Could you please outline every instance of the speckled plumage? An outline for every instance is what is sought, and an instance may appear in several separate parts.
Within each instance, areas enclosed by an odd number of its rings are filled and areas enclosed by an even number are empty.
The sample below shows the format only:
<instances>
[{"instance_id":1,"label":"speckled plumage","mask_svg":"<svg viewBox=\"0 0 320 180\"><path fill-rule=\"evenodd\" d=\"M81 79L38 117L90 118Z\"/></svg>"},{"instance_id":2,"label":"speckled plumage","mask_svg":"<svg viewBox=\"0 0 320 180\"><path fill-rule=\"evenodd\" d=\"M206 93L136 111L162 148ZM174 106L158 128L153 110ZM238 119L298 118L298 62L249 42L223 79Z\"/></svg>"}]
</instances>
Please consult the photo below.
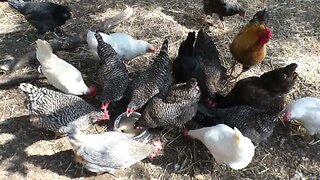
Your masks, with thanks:
<instances>
[{"instance_id":1,"label":"speckled plumage","mask_svg":"<svg viewBox=\"0 0 320 180\"><path fill-rule=\"evenodd\" d=\"M168 40L164 40L160 53L152 60L154 61L150 67L143 72L141 74L138 78L133 81L133 90L131 94L131 99L128 108L133 108L131 109L138 110L143 106L153 97L159 93L166 92L172 83L172 75L171 73L172 69L172 65L168 55Z\"/></svg>"},{"instance_id":2,"label":"speckled plumage","mask_svg":"<svg viewBox=\"0 0 320 180\"><path fill-rule=\"evenodd\" d=\"M35 126L56 132L58 134L65 134L68 130L68 125L73 124L80 129L86 129L102 115L102 113L79 97L62 93L52 90L44 88L39 88L30 84L22 83L19 88L26 93L27 97L28 104L28 108L31 112L36 118L34 122L33 122Z\"/></svg>"},{"instance_id":3,"label":"speckled plumage","mask_svg":"<svg viewBox=\"0 0 320 180\"><path fill-rule=\"evenodd\" d=\"M108 44L103 41L101 35L96 31L95 36L98 42L97 51L99 56L101 60L101 64L98 71L100 84L102 87L102 92L100 98L101 101L104 102L108 100L113 101L117 101L121 99L125 90L126 90L128 83L128 71L125 65L119 58L117 54L113 48Z\"/></svg>"},{"instance_id":4,"label":"speckled plumage","mask_svg":"<svg viewBox=\"0 0 320 180\"><path fill-rule=\"evenodd\" d=\"M255 145L258 145L262 141L266 140L272 133L277 121L277 116L274 116L257 109L247 106L236 106L231 108L221 109L215 108L208 111L206 115L211 118L212 122L211 126L221 123L225 124L231 127L231 128L236 127L241 131L243 135L250 138Z\"/></svg>"},{"instance_id":5,"label":"speckled plumage","mask_svg":"<svg viewBox=\"0 0 320 180\"><path fill-rule=\"evenodd\" d=\"M128 137L126 134L118 132L112 131L106 132L102 134L85 134L77 129L71 129L68 133L69 139L76 157L76 160L80 161L85 168L92 172L100 173L107 172L112 173L116 169L123 168L127 168L145 158L154 151L154 147L151 145L136 141Z\"/></svg>"},{"instance_id":6,"label":"speckled plumage","mask_svg":"<svg viewBox=\"0 0 320 180\"><path fill-rule=\"evenodd\" d=\"M183 83L175 85L169 90L167 94L162 97L159 96L155 97L148 102L145 109L140 118L135 124L137 127L141 127L152 128L163 126L168 126L172 125L178 127L182 127L182 125L193 118L197 111L198 102L200 98L200 90L195 79L190 79L187 83Z\"/></svg>"}]
</instances>

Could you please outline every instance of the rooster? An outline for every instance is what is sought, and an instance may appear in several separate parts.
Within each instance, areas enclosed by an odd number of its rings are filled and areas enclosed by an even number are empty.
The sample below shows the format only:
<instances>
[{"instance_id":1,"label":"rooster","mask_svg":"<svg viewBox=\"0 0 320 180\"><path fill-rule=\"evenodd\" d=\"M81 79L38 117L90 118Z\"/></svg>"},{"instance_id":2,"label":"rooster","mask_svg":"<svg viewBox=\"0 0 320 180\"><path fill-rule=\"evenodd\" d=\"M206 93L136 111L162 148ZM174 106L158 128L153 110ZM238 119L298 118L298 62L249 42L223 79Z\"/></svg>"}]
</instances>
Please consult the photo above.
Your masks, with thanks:
<instances>
[{"instance_id":1,"label":"rooster","mask_svg":"<svg viewBox=\"0 0 320 180\"><path fill-rule=\"evenodd\" d=\"M143 40L137 40L128 34L123 33L119 33L105 34L100 32L99 34L102 36L103 41L111 45L112 47L117 53L119 57L120 58L124 60L130 60L140 55L142 55L148 52L150 52L154 53L155 49L152 45L147 42ZM87 34L87 41L88 45L95 55L97 55L97 47L98 43L95 37L93 32L89 30Z\"/></svg>"},{"instance_id":2,"label":"rooster","mask_svg":"<svg viewBox=\"0 0 320 180\"><path fill-rule=\"evenodd\" d=\"M250 139L242 135L242 133L236 128L233 129L223 124L217 124L219 125L193 130L188 130L190 131L185 130L185 135L195 138L201 141L210 151L217 163L223 163L236 170L245 168L251 162L255 152L255 148L253 144Z\"/></svg>"},{"instance_id":3,"label":"rooster","mask_svg":"<svg viewBox=\"0 0 320 180\"><path fill-rule=\"evenodd\" d=\"M224 19L222 19L226 16L232 16L238 14L243 17L244 15L245 17L245 11L243 7L236 1L238 0L203 0L203 10L205 14L205 16L209 16L208 15L212 16L213 13L216 13L219 17L219 18L223 23ZM225 28L224 22L223 25Z\"/></svg>"},{"instance_id":4,"label":"rooster","mask_svg":"<svg viewBox=\"0 0 320 180\"><path fill-rule=\"evenodd\" d=\"M235 79L239 77L242 73L248 70L253 66L260 63L265 59L267 52L266 44L268 43L272 36L272 31L268 28L266 24L268 20L268 12L264 9L257 12L247 25L243 28L241 30L236 36L230 46L230 51L232 55L235 60L233 64L231 69L232 69L231 73L233 73L237 61L242 65L242 69L241 73L236 76Z\"/></svg>"},{"instance_id":5,"label":"rooster","mask_svg":"<svg viewBox=\"0 0 320 180\"><path fill-rule=\"evenodd\" d=\"M153 59L154 61L151 66L139 75L139 77L133 80L133 90L131 93L131 99L127 107L126 113L128 117L134 112L144 106L151 98L160 93L163 93L167 91L171 85L173 80L172 79L171 70L172 72L172 65L168 53L168 40L164 40L162 47L159 54Z\"/></svg>"},{"instance_id":6,"label":"rooster","mask_svg":"<svg viewBox=\"0 0 320 180\"><path fill-rule=\"evenodd\" d=\"M128 71L125 65L118 56L114 49L108 44L104 42L100 34L96 31L95 36L98 42L97 51L100 58L101 59L100 64L101 64L98 71L100 84L102 87L102 92L100 98L100 100L102 103L101 109L105 112L101 119L110 119L107 109L109 105L112 101L117 101L121 99L128 85Z\"/></svg>"},{"instance_id":7,"label":"rooster","mask_svg":"<svg viewBox=\"0 0 320 180\"><path fill-rule=\"evenodd\" d=\"M139 129L146 128L153 128L167 126L173 126L181 128L185 123L193 118L197 111L197 103L200 98L200 90L195 79L191 79L186 83L177 84L171 87L164 97L154 97L147 103L146 107L138 121L135 123L135 127Z\"/></svg>"},{"instance_id":8,"label":"rooster","mask_svg":"<svg viewBox=\"0 0 320 180\"><path fill-rule=\"evenodd\" d=\"M36 56L41 65L40 67L41 71L48 80L49 83L61 91L65 93L76 95L83 95L85 94L94 97L96 94L96 87L93 85L89 88L85 83L79 70L73 66L52 53L52 49L49 42L39 39L35 42L37 43Z\"/></svg>"},{"instance_id":9,"label":"rooster","mask_svg":"<svg viewBox=\"0 0 320 180\"><path fill-rule=\"evenodd\" d=\"M320 99L315 97L306 97L299 99L288 105L284 112L284 114L281 119L287 121L291 119L296 120L302 123L310 135L315 135L319 136L320 132Z\"/></svg>"},{"instance_id":10,"label":"rooster","mask_svg":"<svg viewBox=\"0 0 320 180\"><path fill-rule=\"evenodd\" d=\"M67 20L71 19L72 15L72 14L69 7L67 6L57 4L50 2L25 2L22 0L8 0L8 4L13 8L20 12L22 14L23 14L27 21L38 30L37 34L42 35L49 31L50 31L54 32L56 28L65 24Z\"/></svg>"}]
</instances>

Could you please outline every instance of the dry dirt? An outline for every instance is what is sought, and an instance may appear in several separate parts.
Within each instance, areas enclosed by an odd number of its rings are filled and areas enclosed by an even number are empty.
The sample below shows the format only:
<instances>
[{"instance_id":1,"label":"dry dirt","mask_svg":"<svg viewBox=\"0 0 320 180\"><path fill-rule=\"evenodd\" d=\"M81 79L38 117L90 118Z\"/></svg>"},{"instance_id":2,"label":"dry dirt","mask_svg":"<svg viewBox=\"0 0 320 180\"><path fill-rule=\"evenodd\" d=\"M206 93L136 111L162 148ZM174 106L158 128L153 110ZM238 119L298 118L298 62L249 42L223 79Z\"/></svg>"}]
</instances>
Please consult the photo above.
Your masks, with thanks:
<instances>
[{"instance_id":1,"label":"dry dirt","mask_svg":"<svg viewBox=\"0 0 320 180\"><path fill-rule=\"evenodd\" d=\"M319 145L308 145L312 138L302 133L296 133L297 126L280 123L271 137L256 148L256 154L251 164L243 170L236 171L214 162L207 149L196 140L184 140L178 131L173 129L162 131L162 137L166 145L162 155L153 160L147 159L127 169L117 171L114 177L109 174L96 175L85 171L80 165L73 163L73 154L70 148L67 138L55 139L52 133L33 128L28 121L28 111L24 105L25 97L16 87L0 90L0 179L67 179L84 177L88 179L319 179L320 172ZM320 15L320 0L240 0L247 10L247 16L243 18L237 16L226 18L226 30L222 29L217 17L207 19L214 24L206 30L216 41L220 54L225 66L229 67L232 59L228 49L228 45L239 30L252 16L259 9L266 7L270 10L270 24L274 35L268 46L268 54L265 62L253 68L242 76L259 75L266 71L294 62L298 64L299 79L289 96L288 100L306 96L320 96ZM148 41L159 47L166 36L169 40L169 50L172 58L176 56L178 47L189 31L198 30L201 26L199 19L201 12L201 0L192 0L184 1L174 0L164 1L144 0L140 1L82 0L70 1L63 1L74 9L75 18L67 22L63 29L68 34L84 31L104 18L112 16L125 9L126 5L134 8L134 15L129 19L115 27L112 31L129 33L134 36ZM0 2L0 62L9 61L13 58L21 57L32 48L37 38L34 34L35 30L19 15L8 7L7 3ZM83 71L87 81L95 81L92 65L92 56L85 45L68 52L59 52L58 55ZM141 70L148 65L151 55L146 55L128 63L131 71ZM0 81L13 77L35 72L35 68L27 67L11 74L5 73L0 75ZM174 169L179 164L180 169Z\"/></svg>"}]
</instances>

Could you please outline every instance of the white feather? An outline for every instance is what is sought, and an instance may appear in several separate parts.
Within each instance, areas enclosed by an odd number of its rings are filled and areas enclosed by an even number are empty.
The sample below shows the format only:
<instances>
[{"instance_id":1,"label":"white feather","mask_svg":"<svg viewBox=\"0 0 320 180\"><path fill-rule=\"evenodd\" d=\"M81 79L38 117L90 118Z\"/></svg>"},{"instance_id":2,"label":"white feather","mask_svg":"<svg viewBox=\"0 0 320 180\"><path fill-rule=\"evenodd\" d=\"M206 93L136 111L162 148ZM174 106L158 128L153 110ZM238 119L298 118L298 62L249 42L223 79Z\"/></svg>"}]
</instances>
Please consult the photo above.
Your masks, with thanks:
<instances>
[{"instance_id":1,"label":"white feather","mask_svg":"<svg viewBox=\"0 0 320 180\"><path fill-rule=\"evenodd\" d=\"M288 106L285 111L289 119L293 119L298 121L302 123L310 135L320 134L320 100L319 98L311 97L305 97L300 99L299 99L292 103L288 105Z\"/></svg>"},{"instance_id":2,"label":"white feather","mask_svg":"<svg viewBox=\"0 0 320 180\"><path fill-rule=\"evenodd\" d=\"M153 49L153 46L148 43L148 42L141 40L137 40L135 39L131 36L127 34L123 33L113 33L111 34L99 33L102 37L103 41L111 45L118 55L125 60L130 60L140 55L141 55L145 54L148 50L149 49ZM93 32L89 30L87 34L87 42L90 49L95 55L97 58L98 56L97 51L97 47L98 43L95 37Z\"/></svg>"},{"instance_id":3,"label":"white feather","mask_svg":"<svg viewBox=\"0 0 320 180\"><path fill-rule=\"evenodd\" d=\"M255 147L249 138L243 136L237 128L233 129L226 125L222 124L218 124L218 125L210 127L201 128L201 129L192 130L188 131L188 135L194 138L198 139L208 148L215 159L219 163L223 163L227 165L233 169L240 169L244 168L251 162L254 155L254 151Z\"/></svg>"},{"instance_id":4,"label":"white feather","mask_svg":"<svg viewBox=\"0 0 320 180\"><path fill-rule=\"evenodd\" d=\"M48 42L40 39L36 40L37 45L36 56L41 65L41 70L44 75L48 80L49 83L61 91L65 93L76 95L81 95L86 94L90 90L84 82L80 71L76 68L70 64L56 56L56 55L52 53L52 48Z\"/></svg>"}]
</instances>

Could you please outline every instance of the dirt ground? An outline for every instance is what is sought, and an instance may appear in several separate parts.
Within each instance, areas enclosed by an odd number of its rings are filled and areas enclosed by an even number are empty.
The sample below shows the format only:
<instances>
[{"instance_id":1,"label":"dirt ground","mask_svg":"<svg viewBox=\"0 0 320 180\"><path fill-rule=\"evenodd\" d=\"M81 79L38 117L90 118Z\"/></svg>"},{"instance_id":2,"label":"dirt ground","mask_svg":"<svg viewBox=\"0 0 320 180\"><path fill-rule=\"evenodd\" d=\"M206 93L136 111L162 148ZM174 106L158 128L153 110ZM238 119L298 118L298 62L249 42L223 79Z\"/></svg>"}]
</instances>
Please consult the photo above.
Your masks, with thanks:
<instances>
[{"instance_id":1,"label":"dirt ground","mask_svg":"<svg viewBox=\"0 0 320 180\"><path fill-rule=\"evenodd\" d=\"M130 168L116 171L115 177L108 174L97 175L86 171L78 164L74 163L70 145L66 137L55 139L52 133L34 128L30 124L28 120L29 113L24 104L25 96L16 87L0 90L0 179L66 179L83 177L87 179L319 179L320 173L319 145L308 145L312 138L306 135L294 125L278 123L274 133L268 140L257 147L255 156L251 164L243 170L236 171L212 161L212 157L206 148L196 140L187 140L181 137L179 131L172 129L162 131L162 138L166 144L162 154L153 160L146 159ZM299 97L310 96L320 96L320 2L316 0L242 0L240 1L247 10L247 16L244 18L237 16L225 18L226 30L222 29L217 17L207 18L213 25L205 30L215 39L221 58L226 67L230 67L232 59L228 46L237 32L253 15L257 10L266 7L270 10L270 25L273 31L273 37L268 46L267 58L262 64L255 67L241 77L261 74L266 71L292 63L298 63L299 80L288 97L288 102ZM145 39L159 48L165 37L169 39L169 51L172 58L176 56L179 45L189 31L198 30L201 26L200 18L201 12L201 0L191 0L185 1L173 0L165 1L143 0L138 2L131 0L120 1L102 0L94 1L90 0L62 1L71 6L75 17L67 22L63 29L68 34L82 32L103 19L117 14L128 6L133 7L134 13L132 17L115 27L112 31L119 32L126 32L138 38ZM0 2L0 61L5 62L22 56L32 48L37 38L34 30L27 22L4 2ZM66 52L59 52L58 56L70 62L84 72L86 81L94 82L96 78L90 74L94 72L91 64L93 58L85 45L74 50ZM151 54L137 58L128 63L130 71L138 71L149 65ZM36 72L33 67L27 67L12 73L3 72L0 76L0 82L13 77Z\"/></svg>"}]
</instances>

